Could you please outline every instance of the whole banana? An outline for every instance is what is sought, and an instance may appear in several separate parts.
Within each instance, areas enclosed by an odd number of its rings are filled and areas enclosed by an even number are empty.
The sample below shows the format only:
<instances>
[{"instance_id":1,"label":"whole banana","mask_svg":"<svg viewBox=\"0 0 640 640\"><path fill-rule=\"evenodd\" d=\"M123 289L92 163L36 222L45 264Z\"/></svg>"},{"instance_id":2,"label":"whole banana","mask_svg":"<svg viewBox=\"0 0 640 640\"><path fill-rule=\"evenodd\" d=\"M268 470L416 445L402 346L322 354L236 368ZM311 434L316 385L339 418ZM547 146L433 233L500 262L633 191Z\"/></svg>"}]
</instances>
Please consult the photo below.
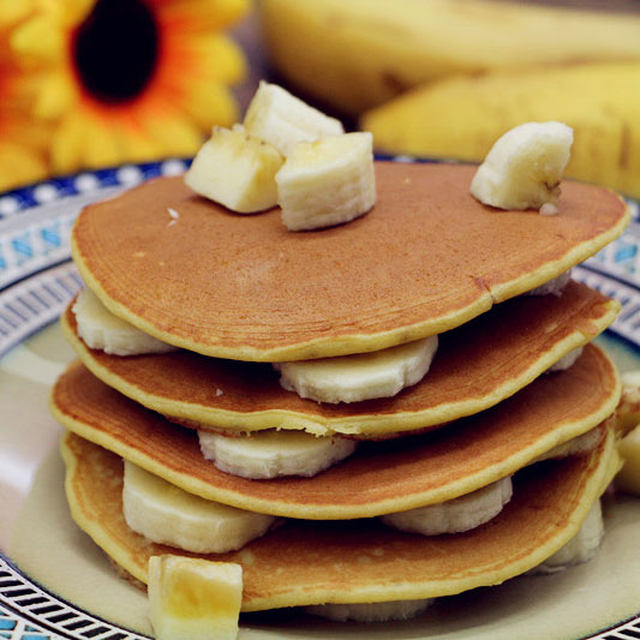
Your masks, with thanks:
<instances>
[{"instance_id":1,"label":"whole banana","mask_svg":"<svg viewBox=\"0 0 640 640\"><path fill-rule=\"evenodd\" d=\"M522 72L497 72L478 77L465 76L446 79L414 90L382 106L365 113L360 125L374 134L374 148L390 152L454 158L472 161L481 161L498 138L508 130L524 122L558 120L572 127L574 135L570 161L565 171L566 176L611 187L631 196L640 197L640 61L623 63L592 63Z\"/></svg>"},{"instance_id":2,"label":"whole banana","mask_svg":"<svg viewBox=\"0 0 640 640\"><path fill-rule=\"evenodd\" d=\"M455 74L475 75L498 70L593 61L640 60L640 16L541 6L531 3L513 3L490 0L393 0L261 0L261 19L268 52L274 66L294 88L340 111L353 114L383 103L412 87Z\"/></svg>"}]
</instances>

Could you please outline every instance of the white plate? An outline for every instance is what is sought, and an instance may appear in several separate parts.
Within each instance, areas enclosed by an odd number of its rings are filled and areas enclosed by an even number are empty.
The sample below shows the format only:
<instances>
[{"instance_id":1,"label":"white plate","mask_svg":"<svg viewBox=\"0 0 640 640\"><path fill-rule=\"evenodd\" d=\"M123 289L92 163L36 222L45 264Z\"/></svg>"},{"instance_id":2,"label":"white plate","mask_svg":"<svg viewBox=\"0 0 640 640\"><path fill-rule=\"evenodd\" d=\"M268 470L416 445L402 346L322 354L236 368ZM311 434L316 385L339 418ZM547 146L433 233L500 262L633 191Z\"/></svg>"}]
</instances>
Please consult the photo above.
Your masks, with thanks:
<instances>
[{"instance_id":1,"label":"white plate","mask_svg":"<svg viewBox=\"0 0 640 640\"><path fill-rule=\"evenodd\" d=\"M0 640L47 640L55 638L118 640L141 638L149 633L145 595L117 576L103 554L70 520L63 495L63 468L56 449L61 429L48 414L48 387L73 356L54 321L82 283L69 259L68 236L72 221L85 203L109 197L123 188L157 175L180 173L187 162L171 160L161 163L124 166L46 182L0 196L0 526ZM422 616L406 623L364 625L328 623L292 612L244 616L240 640L335 638L403 638L439 640L575 639L624 640L640 637L640 499L627 498L606 501L606 539L595 561L552 576L516 578L500 586L442 599ZM622 370L640 367L640 224L634 221L622 237L574 271L575 277L621 302L624 309L610 332L601 338Z\"/></svg>"}]
</instances>

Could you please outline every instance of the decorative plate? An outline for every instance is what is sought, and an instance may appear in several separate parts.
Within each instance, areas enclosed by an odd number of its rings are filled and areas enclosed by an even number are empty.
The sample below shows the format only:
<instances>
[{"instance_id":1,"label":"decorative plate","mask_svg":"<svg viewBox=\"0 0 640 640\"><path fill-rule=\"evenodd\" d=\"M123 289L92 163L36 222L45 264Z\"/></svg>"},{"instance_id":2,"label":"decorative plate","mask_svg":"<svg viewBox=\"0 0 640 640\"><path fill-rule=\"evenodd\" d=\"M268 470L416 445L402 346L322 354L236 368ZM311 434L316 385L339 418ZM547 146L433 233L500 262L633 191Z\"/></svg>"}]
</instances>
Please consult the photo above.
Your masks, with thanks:
<instances>
[{"instance_id":1,"label":"decorative plate","mask_svg":"<svg viewBox=\"0 0 640 640\"><path fill-rule=\"evenodd\" d=\"M0 640L48 640L59 638L130 640L150 637L144 595L118 576L95 545L73 525L67 512L63 492L63 471L56 447L60 429L47 412L48 387L73 355L54 322L83 283L70 260L68 238L71 225L80 208L154 176L182 173L189 162L175 159L164 162L125 166L56 179L0 195L0 481ZM423 616L405 623L363 625L330 623L294 614L281 613L243 616L241 637L250 640L284 638L303 640L348 635L356 640L373 637L498 640L502 638L624 640L640 637L640 499L626 498L605 505L607 536L597 559L554 576L525 576L494 587L444 599ZM640 223L637 203L630 203L634 220L621 238L574 270L574 277L620 301L623 309L614 326L602 338L622 371L640 367Z\"/></svg>"}]
</instances>

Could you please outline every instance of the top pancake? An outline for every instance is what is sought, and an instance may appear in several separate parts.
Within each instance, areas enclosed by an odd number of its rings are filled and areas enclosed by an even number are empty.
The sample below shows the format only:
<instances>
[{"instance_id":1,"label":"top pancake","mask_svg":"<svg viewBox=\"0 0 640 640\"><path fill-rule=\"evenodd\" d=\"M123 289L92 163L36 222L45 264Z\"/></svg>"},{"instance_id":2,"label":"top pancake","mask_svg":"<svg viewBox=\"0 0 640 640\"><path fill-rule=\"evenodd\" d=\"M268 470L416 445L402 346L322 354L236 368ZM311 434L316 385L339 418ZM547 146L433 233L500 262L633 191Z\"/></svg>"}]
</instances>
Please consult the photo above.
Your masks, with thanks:
<instances>
[{"instance_id":1,"label":"top pancake","mask_svg":"<svg viewBox=\"0 0 640 640\"><path fill-rule=\"evenodd\" d=\"M163 341L208 355L242 360L279 361L320 357L375 350L451 329L488 310L492 305L544 283L589 256L620 234L629 219L624 201L606 189L573 182L563 183L558 216L541 216L534 212L497 211L480 204L468 193L475 166L378 162L376 168L378 199L373 211L349 224L311 232L291 233L283 226L278 209L255 216L239 216L194 194L179 177L155 179L116 198L86 207L77 219L72 236L72 254L85 281L111 311Z\"/></svg>"}]
</instances>

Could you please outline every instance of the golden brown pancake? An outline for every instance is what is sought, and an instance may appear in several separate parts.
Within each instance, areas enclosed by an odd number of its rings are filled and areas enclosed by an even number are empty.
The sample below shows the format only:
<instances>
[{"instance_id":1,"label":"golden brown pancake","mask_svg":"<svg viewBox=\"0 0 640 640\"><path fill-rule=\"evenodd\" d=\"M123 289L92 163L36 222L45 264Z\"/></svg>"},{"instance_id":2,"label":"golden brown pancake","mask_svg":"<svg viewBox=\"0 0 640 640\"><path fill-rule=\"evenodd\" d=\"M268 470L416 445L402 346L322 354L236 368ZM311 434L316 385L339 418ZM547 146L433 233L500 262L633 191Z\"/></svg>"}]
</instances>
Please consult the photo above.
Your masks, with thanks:
<instances>
[{"instance_id":1,"label":"golden brown pancake","mask_svg":"<svg viewBox=\"0 0 640 640\"><path fill-rule=\"evenodd\" d=\"M554 553L576 533L594 501L598 498L619 467L612 430L607 429L599 446L589 455L577 456L555 463L541 463L516 475L513 498L493 521L463 534L428 537L397 532L369 519L344 522L289 521L239 551L205 557L215 560L240 563L243 567L243 611L252 611L280 607L326 603L372 602L445 596L481 586L493 585L531 569ZM115 562L137 579L146 582L148 558L153 555L171 553L194 555L163 545L154 544L129 529L122 515L122 462L119 457L73 434L67 434L62 443L62 452L67 466L66 491L73 518Z\"/></svg>"},{"instance_id":2,"label":"golden brown pancake","mask_svg":"<svg viewBox=\"0 0 640 640\"><path fill-rule=\"evenodd\" d=\"M201 455L196 432L173 424L106 386L80 364L72 365L53 388L52 403L53 416L71 431L110 450L193 494L248 510L295 518L320 519L343 519L369 517L445 501L475 490L513 473L552 448L595 427L614 412L620 395L620 383L613 365L603 352L590 344L574 366L563 372L539 378L515 395L489 410L461 420L433 432L384 442L362 444L353 456L314 477L285 477L268 480L249 480L222 472Z\"/></svg>"},{"instance_id":3,"label":"golden brown pancake","mask_svg":"<svg viewBox=\"0 0 640 640\"><path fill-rule=\"evenodd\" d=\"M329 405L303 399L281 387L277 374L269 365L217 359L186 351L130 357L116 356L88 348L77 335L75 316L69 308L61 320L65 335L85 365L104 382L145 406L184 424L248 431L271 428L304 429L321 434L334 432L351 435L377 436L436 425L484 410L518 391L569 351L591 340L612 322L620 305L580 283L570 282L561 296L521 296L503 303L463 326L439 337L440 346L429 372L422 381L394 397L350 404Z\"/></svg>"},{"instance_id":4,"label":"golden brown pancake","mask_svg":"<svg viewBox=\"0 0 640 640\"><path fill-rule=\"evenodd\" d=\"M277 209L255 216L237 215L192 193L179 176L152 180L116 198L86 207L76 221L72 235L72 255L85 281L111 311L159 339L203 354L241 360L278 361L311 358L375 350L449 330L490 309L495 304L548 281L589 256L619 235L629 220L624 200L604 188L572 182L563 183L558 216L542 216L532 211L498 211L480 204L468 192L475 166L378 162L376 168L378 199L372 212L346 225L302 233L288 232Z\"/></svg>"}]
</instances>

